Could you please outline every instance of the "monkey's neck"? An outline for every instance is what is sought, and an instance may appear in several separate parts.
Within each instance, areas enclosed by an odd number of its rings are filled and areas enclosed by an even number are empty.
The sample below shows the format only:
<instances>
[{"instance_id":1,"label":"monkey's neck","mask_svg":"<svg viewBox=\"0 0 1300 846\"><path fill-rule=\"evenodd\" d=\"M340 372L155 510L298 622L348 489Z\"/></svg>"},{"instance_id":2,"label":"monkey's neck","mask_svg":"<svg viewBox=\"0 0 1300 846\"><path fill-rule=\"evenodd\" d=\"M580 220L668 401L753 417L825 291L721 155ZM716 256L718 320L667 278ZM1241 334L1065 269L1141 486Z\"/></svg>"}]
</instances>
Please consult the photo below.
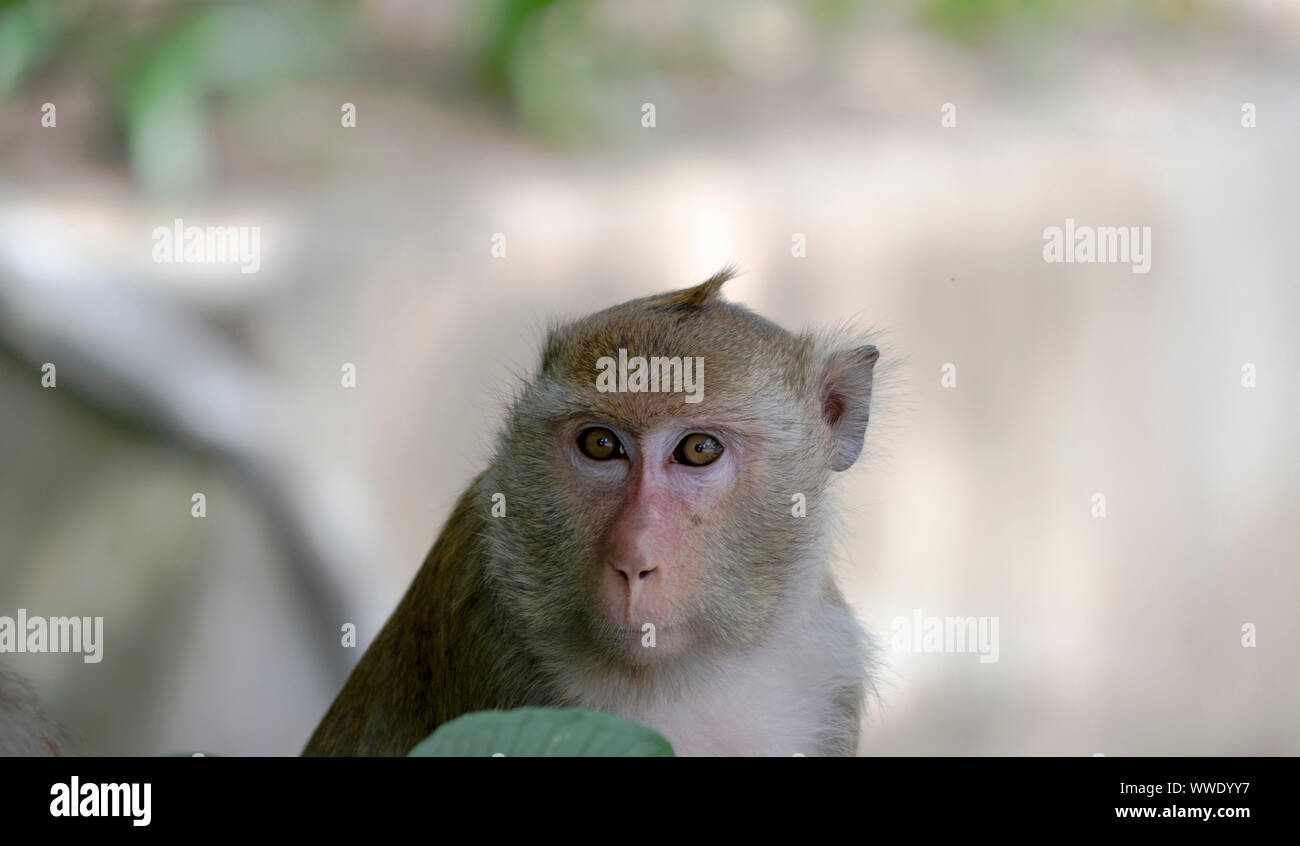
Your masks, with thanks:
<instances>
[{"instance_id":1,"label":"monkey's neck","mask_svg":"<svg viewBox=\"0 0 1300 846\"><path fill-rule=\"evenodd\" d=\"M716 654L708 661L666 662L649 673L628 674L612 670L568 674L565 688L566 704L606 712L653 727L668 737L679 755L732 755L851 754L856 744L858 715L870 665L863 633L846 607L825 596L809 599L807 606L788 609L758 643Z\"/></svg>"}]
</instances>

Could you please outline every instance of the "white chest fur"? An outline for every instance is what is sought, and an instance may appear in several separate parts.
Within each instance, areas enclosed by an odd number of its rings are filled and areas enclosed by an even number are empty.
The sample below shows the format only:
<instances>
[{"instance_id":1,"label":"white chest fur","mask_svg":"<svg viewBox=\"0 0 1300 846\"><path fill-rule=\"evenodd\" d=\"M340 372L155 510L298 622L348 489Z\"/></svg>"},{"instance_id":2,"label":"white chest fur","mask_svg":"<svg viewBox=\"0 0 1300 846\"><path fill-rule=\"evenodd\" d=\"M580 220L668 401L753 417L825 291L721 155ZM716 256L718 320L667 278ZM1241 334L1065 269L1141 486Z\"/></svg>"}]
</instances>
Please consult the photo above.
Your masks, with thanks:
<instances>
[{"instance_id":1,"label":"white chest fur","mask_svg":"<svg viewBox=\"0 0 1300 846\"><path fill-rule=\"evenodd\" d=\"M844 690L860 690L865 683L866 668L862 646L863 632L849 614L841 609L822 607L812 620L805 617L800 624L785 625L758 647L710 666L672 696L636 694L597 686L582 693L580 706L598 709L653 727L669 739L679 756L738 755L776 756L842 754L845 737L856 737L856 715L845 714Z\"/></svg>"}]
</instances>

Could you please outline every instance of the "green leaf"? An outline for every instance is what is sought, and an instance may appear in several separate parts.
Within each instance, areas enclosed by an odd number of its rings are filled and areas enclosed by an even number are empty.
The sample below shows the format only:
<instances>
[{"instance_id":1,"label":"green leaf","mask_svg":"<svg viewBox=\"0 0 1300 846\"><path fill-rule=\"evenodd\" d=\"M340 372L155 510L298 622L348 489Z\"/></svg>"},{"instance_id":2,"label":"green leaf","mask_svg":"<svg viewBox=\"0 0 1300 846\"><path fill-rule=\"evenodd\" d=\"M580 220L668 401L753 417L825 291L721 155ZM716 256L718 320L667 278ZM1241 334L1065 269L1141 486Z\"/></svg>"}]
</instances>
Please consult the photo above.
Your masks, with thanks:
<instances>
[{"instance_id":1,"label":"green leaf","mask_svg":"<svg viewBox=\"0 0 1300 846\"><path fill-rule=\"evenodd\" d=\"M524 708L510 711L484 711L467 714L441 726L408 754L413 757L484 757L500 753L507 757L675 757L671 745L662 735L650 728L602 713L576 709Z\"/></svg>"}]
</instances>

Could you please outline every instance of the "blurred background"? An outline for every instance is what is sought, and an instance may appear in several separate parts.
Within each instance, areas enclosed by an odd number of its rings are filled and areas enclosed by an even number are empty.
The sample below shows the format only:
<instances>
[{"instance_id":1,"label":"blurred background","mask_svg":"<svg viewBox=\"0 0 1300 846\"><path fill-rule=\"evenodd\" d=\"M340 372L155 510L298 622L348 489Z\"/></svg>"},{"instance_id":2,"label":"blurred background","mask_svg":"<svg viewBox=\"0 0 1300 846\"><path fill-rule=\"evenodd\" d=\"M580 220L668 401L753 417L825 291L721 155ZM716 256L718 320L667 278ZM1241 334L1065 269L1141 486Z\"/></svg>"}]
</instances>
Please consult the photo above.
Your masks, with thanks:
<instances>
[{"instance_id":1,"label":"blurred background","mask_svg":"<svg viewBox=\"0 0 1300 846\"><path fill-rule=\"evenodd\" d=\"M533 363L547 322L700 281L730 260L744 271L726 293L787 327L874 325L891 373L875 399L867 460L837 481L846 512L836 568L860 617L883 641L879 697L864 729L864 754L1300 754L1299 345L1300 5L1293 2L989 0L608 3L534 0L229 3L0 0L0 615L103 615L104 661L86 665L78 655L3 655L3 662L30 678L84 754L295 754L405 588L459 493L483 465L509 395ZM1153 262L1145 276L1122 264L1045 264L1042 230L1065 222L1152 228ZM260 227L261 267L154 263L152 231L178 218L188 225ZM891 620L923 615L999 617L999 660L890 650ZM358 648L340 646L341 622L357 624ZM43 364L57 365L57 388L42 387ZM355 364L356 388L341 386L344 365ZM1257 646L1242 647L1244 624L1256 626Z\"/></svg>"}]
</instances>

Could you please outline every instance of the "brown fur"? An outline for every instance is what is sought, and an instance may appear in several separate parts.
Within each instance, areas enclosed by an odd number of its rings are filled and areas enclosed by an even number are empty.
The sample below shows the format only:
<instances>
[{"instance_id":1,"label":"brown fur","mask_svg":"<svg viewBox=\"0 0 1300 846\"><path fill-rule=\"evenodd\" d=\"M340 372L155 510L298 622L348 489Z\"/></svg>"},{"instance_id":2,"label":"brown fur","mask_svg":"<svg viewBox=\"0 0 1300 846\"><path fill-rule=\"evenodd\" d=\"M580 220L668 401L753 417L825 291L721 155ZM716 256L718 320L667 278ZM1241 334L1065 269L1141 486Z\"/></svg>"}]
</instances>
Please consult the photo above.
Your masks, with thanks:
<instances>
[{"instance_id":1,"label":"brown fur","mask_svg":"<svg viewBox=\"0 0 1300 846\"><path fill-rule=\"evenodd\" d=\"M65 737L62 728L47 716L40 701L29 684L16 675L0 670L0 757L62 756Z\"/></svg>"}]
</instances>

